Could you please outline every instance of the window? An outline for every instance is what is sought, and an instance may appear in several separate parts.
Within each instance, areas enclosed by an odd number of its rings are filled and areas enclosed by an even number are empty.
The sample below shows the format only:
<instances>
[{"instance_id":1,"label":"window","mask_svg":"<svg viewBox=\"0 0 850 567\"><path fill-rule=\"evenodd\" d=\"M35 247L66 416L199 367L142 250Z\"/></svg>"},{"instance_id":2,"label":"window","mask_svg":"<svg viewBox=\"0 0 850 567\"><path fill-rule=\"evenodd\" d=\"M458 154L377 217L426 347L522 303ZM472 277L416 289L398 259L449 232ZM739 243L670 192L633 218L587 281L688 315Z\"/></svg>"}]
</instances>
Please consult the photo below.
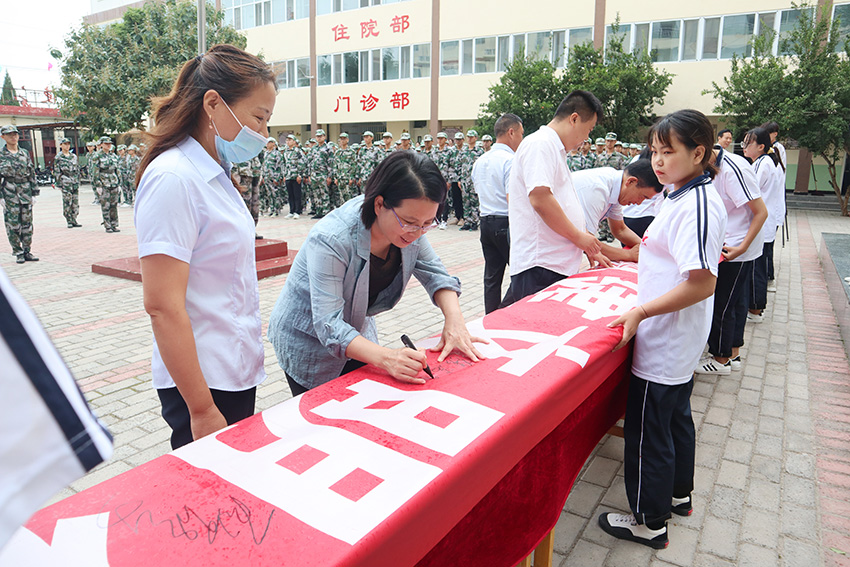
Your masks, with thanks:
<instances>
[{"instance_id":1,"label":"window","mask_svg":"<svg viewBox=\"0 0 850 567\"><path fill-rule=\"evenodd\" d=\"M543 60L549 60L551 52L551 32L545 32L529 33L527 37L527 55L532 59L536 61Z\"/></svg>"},{"instance_id":2,"label":"window","mask_svg":"<svg viewBox=\"0 0 850 567\"><path fill-rule=\"evenodd\" d=\"M620 38L622 38L622 46L624 52L629 52L631 45L631 24L620 24L615 34ZM607 49L615 33L613 24L606 27L606 37L605 48Z\"/></svg>"},{"instance_id":3,"label":"window","mask_svg":"<svg viewBox=\"0 0 850 567\"><path fill-rule=\"evenodd\" d=\"M510 36L501 36L497 38L497 71L504 72L511 60L510 41Z\"/></svg>"},{"instance_id":4,"label":"window","mask_svg":"<svg viewBox=\"0 0 850 567\"><path fill-rule=\"evenodd\" d=\"M566 31L561 30L553 33L552 48L552 59L553 65L557 68L563 68L565 63L566 35Z\"/></svg>"},{"instance_id":5,"label":"window","mask_svg":"<svg viewBox=\"0 0 850 567\"><path fill-rule=\"evenodd\" d=\"M369 72L370 52L368 50L359 52L360 63L359 61L360 70L360 82L365 82L369 81L370 76Z\"/></svg>"},{"instance_id":6,"label":"window","mask_svg":"<svg viewBox=\"0 0 850 567\"><path fill-rule=\"evenodd\" d=\"M725 16L723 19L723 30L721 40L721 58L732 58L733 54L742 57L749 57L752 53L752 49L750 43L753 35L755 24L755 14L744 14L746 15Z\"/></svg>"},{"instance_id":7,"label":"window","mask_svg":"<svg viewBox=\"0 0 850 567\"><path fill-rule=\"evenodd\" d=\"M699 20L695 19L693 20L685 20L683 30L682 54L681 59L684 60L696 60L697 56L697 52L699 25Z\"/></svg>"},{"instance_id":8,"label":"window","mask_svg":"<svg viewBox=\"0 0 850 567\"><path fill-rule=\"evenodd\" d=\"M285 19L288 21L295 19L295 0L285 0L286 6L286 12Z\"/></svg>"},{"instance_id":9,"label":"window","mask_svg":"<svg viewBox=\"0 0 850 567\"><path fill-rule=\"evenodd\" d=\"M512 59L518 56L523 56L527 55L525 43L525 34L518 34L513 36L513 55Z\"/></svg>"},{"instance_id":10,"label":"window","mask_svg":"<svg viewBox=\"0 0 850 567\"><path fill-rule=\"evenodd\" d=\"M332 4L333 0L316 0L317 11L317 15L324 15L332 13Z\"/></svg>"},{"instance_id":11,"label":"window","mask_svg":"<svg viewBox=\"0 0 850 567\"><path fill-rule=\"evenodd\" d=\"M475 38L475 64L474 73L481 73L494 72L496 69L496 37L488 37L484 38Z\"/></svg>"},{"instance_id":12,"label":"window","mask_svg":"<svg viewBox=\"0 0 850 567\"><path fill-rule=\"evenodd\" d=\"M286 74L287 66L287 61L278 61L272 63L272 69L276 76L276 85L278 89L283 89L287 88L287 78Z\"/></svg>"},{"instance_id":13,"label":"window","mask_svg":"<svg viewBox=\"0 0 850 567\"><path fill-rule=\"evenodd\" d=\"M344 54L343 55L343 67L344 65L343 78L345 83L355 83L359 81L359 64L360 54L357 52L349 52Z\"/></svg>"},{"instance_id":14,"label":"window","mask_svg":"<svg viewBox=\"0 0 850 567\"><path fill-rule=\"evenodd\" d=\"M243 29L247 29L255 27L255 11L253 6L243 6L241 11L242 19L242 25Z\"/></svg>"},{"instance_id":15,"label":"window","mask_svg":"<svg viewBox=\"0 0 850 567\"><path fill-rule=\"evenodd\" d=\"M783 50L783 41L787 40L790 32L795 28L800 17L801 10L795 9L791 10L785 10L781 13L779 31L779 55L788 55L789 51Z\"/></svg>"},{"instance_id":16,"label":"window","mask_svg":"<svg viewBox=\"0 0 850 567\"><path fill-rule=\"evenodd\" d=\"M349 10L356 9L361 7L360 0L343 0L342 5L342 10Z\"/></svg>"},{"instance_id":17,"label":"window","mask_svg":"<svg viewBox=\"0 0 850 567\"><path fill-rule=\"evenodd\" d=\"M474 58L473 53L473 40L470 39L462 41L462 63L461 74L469 74L473 73L473 62Z\"/></svg>"},{"instance_id":18,"label":"window","mask_svg":"<svg viewBox=\"0 0 850 567\"><path fill-rule=\"evenodd\" d=\"M454 75L459 74L459 41L448 41L446 42L441 42L441 76Z\"/></svg>"},{"instance_id":19,"label":"window","mask_svg":"<svg viewBox=\"0 0 850 567\"><path fill-rule=\"evenodd\" d=\"M333 54L333 84L342 84L342 70L343 72L342 63L342 54Z\"/></svg>"},{"instance_id":20,"label":"window","mask_svg":"<svg viewBox=\"0 0 850 567\"><path fill-rule=\"evenodd\" d=\"M297 87L303 87L310 86L311 73L310 72L310 62L309 58L302 58L295 61L297 69Z\"/></svg>"},{"instance_id":21,"label":"window","mask_svg":"<svg viewBox=\"0 0 850 567\"><path fill-rule=\"evenodd\" d=\"M381 80L381 49L372 49L372 62L371 66L372 70L372 80L377 81Z\"/></svg>"},{"instance_id":22,"label":"window","mask_svg":"<svg viewBox=\"0 0 850 567\"><path fill-rule=\"evenodd\" d=\"M774 34L775 30L776 12L767 12L758 14L756 21L757 26L756 31L756 36L760 38L764 37L768 38L764 41L770 41L770 51L774 52L773 47L775 43L775 38Z\"/></svg>"},{"instance_id":23,"label":"window","mask_svg":"<svg viewBox=\"0 0 850 567\"><path fill-rule=\"evenodd\" d=\"M677 20L673 21L659 22L652 22L652 60L655 62L662 62L677 61L679 53L680 26L681 22Z\"/></svg>"},{"instance_id":24,"label":"window","mask_svg":"<svg viewBox=\"0 0 850 567\"><path fill-rule=\"evenodd\" d=\"M579 28L570 30L569 35L569 47L571 51L573 47L589 42L592 42L593 38L592 28L588 27L589 28Z\"/></svg>"},{"instance_id":25,"label":"window","mask_svg":"<svg viewBox=\"0 0 850 567\"><path fill-rule=\"evenodd\" d=\"M633 53L642 54L648 53L649 45L649 38L650 24L646 23L641 24L636 24L634 32L634 44Z\"/></svg>"},{"instance_id":26,"label":"window","mask_svg":"<svg viewBox=\"0 0 850 567\"><path fill-rule=\"evenodd\" d=\"M394 80L399 78L399 67L400 51L399 47L382 48L383 71L382 76L382 80Z\"/></svg>"},{"instance_id":27,"label":"window","mask_svg":"<svg viewBox=\"0 0 850 567\"><path fill-rule=\"evenodd\" d=\"M836 45L836 51L843 51L844 45L844 41L850 38L850 4L839 5L834 7L833 18L839 20L838 31L838 41Z\"/></svg>"},{"instance_id":28,"label":"window","mask_svg":"<svg viewBox=\"0 0 850 567\"><path fill-rule=\"evenodd\" d=\"M431 55L430 51L431 47L430 43L414 45L413 48L413 78L430 77Z\"/></svg>"},{"instance_id":29,"label":"window","mask_svg":"<svg viewBox=\"0 0 850 567\"><path fill-rule=\"evenodd\" d=\"M319 86L323 86L332 84L332 55L323 55L317 57L317 65L318 69L317 78L317 82Z\"/></svg>"},{"instance_id":30,"label":"window","mask_svg":"<svg viewBox=\"0 0 850 567\"><path fill-rule=\"evenodd\" d=\"M705 18L704 23L702 53L701 59L716 59L718 56L718 46L720 35L720 23L721 19L719 18Z\"/></svg>"},{"instance_id":31,"label":"window","mask_svg":"<svg viewBox=\"0 0 850 567\"><path fill-rule=\"evenodd\" d=\"M287 12L286 4L286 0L272 0L271 4L272 6L272 23L279 23L285 21Z\"/></svg>"},{"instance_id":32,"label":"window","mask_svg":"<svg viewBox=\"0 0 850 567\"><path fill-rule=\"evenodd\" d=\"M287 69L286 73L287 81L287 88L295 88L296 84L296 60L288 60L287 63Z\"/></svg>"},{"instance_id":33,"label":"window","mask_svg":"<svg viewBox=\"0 0 850 567\"><path fill-rule=\"evenodd\" d=\"M400 79L406 79L410 78L411 66L411 46L402 46L400 50Z\"/></svg>"},{"instance_id":34,"label":"window","mask_svg":"<svg viewBox=\"0 0 850 567\"><path fill-rule=\"evenodd\" d=\"M309 17L309 0L295 0L295 19L303 19Z\"/></svg>"}]
</instances>

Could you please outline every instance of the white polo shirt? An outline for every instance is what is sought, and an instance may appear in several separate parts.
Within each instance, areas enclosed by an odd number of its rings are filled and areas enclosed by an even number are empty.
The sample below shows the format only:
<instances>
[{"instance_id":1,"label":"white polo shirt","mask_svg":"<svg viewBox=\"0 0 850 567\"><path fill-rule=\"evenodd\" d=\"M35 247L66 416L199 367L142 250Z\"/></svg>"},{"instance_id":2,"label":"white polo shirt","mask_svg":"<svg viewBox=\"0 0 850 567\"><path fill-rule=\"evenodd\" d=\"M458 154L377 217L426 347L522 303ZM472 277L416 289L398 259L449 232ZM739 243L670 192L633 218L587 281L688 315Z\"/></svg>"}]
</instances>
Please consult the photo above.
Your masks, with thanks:
<instances>
[{"instance_id":1,"label":"white polo shirt","mask_svg":"<svg viewBox=\"0 0 850 567\"><path fill-rule=\"evenodd\" d=\"M762 196L754 169L746 159L736 154L719 149L715 164L719 167L719 172L712 183L723 201L727 214L728 219L725 240L725 245L736 246L742 243L748 232L753 219L753 213L747 203ZM760 231L747 250L732 262L739 262L751 261L761 256L763 249L763 233Z\"/></svg>"},{"instance_id":2,"label":"white polo shirt","mask_svg":"<svg viewBox=\"0 0 850 567\"><path fill-rule=\"evenodd\" d=\"M623 208L619 203L619 198L624 172L610 167L602 167L574 172L572 174L575 189L584 210L587 230L595 233L598 229L599 224L603 218L618 220L623 220Z\"/></svg>"},{"instance_id":3,"label":"white polo shirt","mask_svg":"<svg viewBox=\"0 0 850 567\"><path fill-rule=\"evenodd\" d=\"M510 258L510 274L515 275L534 267L543 267L565 276L577 274L582 260L582 251L566 238L559 235L546 225L530 204L529 193L536 187L549 187L556 200L569 220L580 230L585 226L584 214L573 185L571 174L566 162L567 153L557 133L547 126L542 126L538 131L525 138L520 145L513 162L509 185L509 212L511 245Z\"/></svg>"},{"instance_id":4,"label":"white polo shirt","mask_svg":"<svg viewBox=\"0 0 850 567\"><path fill-rule=\"evenodd\" d=\"M511 168L515 153L510 147L502 143L494 143L489 152L485 153L475 161L471 174L475 190L479 197L480 216L508 216L508 205L507 192Z\"/></svg>"},{"instance_id":5,"label":"white polo shirt","mask_svg":"<svg viewBox=\"0 0 850 567\"><path fill-rule=\"evenodd\" d=\"M247 207L223 167L214 160L193 137L187 137L180 143L154 159L144 172L136 197L135 220L140 258L156 254L164 254L189 264L189 276L185 304L191 323L201 368L209 388L228 391L241 391L256 386L266 378L254 246L255 225ZM152 367L153 386L158 389L174 387L174 383L162 360L155 337Z\"/></svg>"},{"instance_id":6,"label":"white polo shirt","mask_svg":"<svg viewBox=\"0 0 850 567\"><path fill-rule=\"evenodd\" d=\"M668 195L658 215L648 228L642 240L638 264L638 306L667 293L688 278L690 270L707 269L716 276L726 227L726 212L722 201L707 175L703 175ZM713 296L678 311L651 317L641 322L636 333L632 372L644 380L666 385L678 385L689 381L702 353L709 334L713 312Z\"/></svg>"},{"instance_id":7,"label":"white polo shirt","mask_svg":"<svg viewBox=\"0 0 850 567\"><path fill-rule=\"evenodd\" d=\"M785 205L784 200L784 174L780 166L776 165L768 155L764 154L755 160L753 167L768 213L768 217L763 226L761 234L764 243L770 243L775 241L777 228L784 223ZM780 178L782 179L783 184L780 188Z\"/></svg>"}]
</instances>

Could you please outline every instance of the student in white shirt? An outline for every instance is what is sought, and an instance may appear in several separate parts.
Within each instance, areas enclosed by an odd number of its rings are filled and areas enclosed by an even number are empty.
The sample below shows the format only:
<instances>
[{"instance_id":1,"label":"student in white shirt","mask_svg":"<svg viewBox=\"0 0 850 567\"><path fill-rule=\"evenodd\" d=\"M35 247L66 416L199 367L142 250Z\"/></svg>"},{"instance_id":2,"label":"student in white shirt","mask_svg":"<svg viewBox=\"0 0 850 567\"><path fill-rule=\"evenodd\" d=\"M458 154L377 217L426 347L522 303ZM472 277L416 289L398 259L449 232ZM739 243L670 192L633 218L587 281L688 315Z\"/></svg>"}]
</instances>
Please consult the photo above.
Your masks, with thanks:
<instances>
[{"instance_id":1,"label":"student in white shirt","mask_svg":"<svg viewBox=\"0 0 850 567\"><path fill-rule=\"evenodd\" d=\"M135 210L145 309L150 316L154 337L153 382L162 403L163 417L172 429L171 447L176 448L254 414L256 386L266 378L254 246L254 222L230 176L230 162L246 161L260 152L268 136L267 124L276 100L275 77L269 66L251 54L229 45L219 45L185 63L170 94L154 102L153 142L139 166L137 200Z\"/></svg>"},{"instance_id":2,"label":"student in white shirt","mask_svg":"<svg viewBox=\"0 0 850 567\"><path fill-rule=\"evenodd\" d=\"M523 138L524 130L521 118L510 112L501 116L494 125L496 142L489 151L476 160L472 169L472 178L474 187L479 197L480 221L480 239L485 263L484 274L484 297L485 313L489 313L497 309L502 301L501 290L505 269L509 263L510 255L510 244L508 210L508 186L511 168L515 153Z\"/></svg>"},{"instance_id":3,"label":"student in white shirt","mask_svg":"<svg viewBox=\"0 0 850 567\"><path fill-rule=\"evenodd\" d=\"M603 167L573 172L574 185L585 213L587 230L592 233L596 232L602 219L607 218L613 236L627 248L615 247L602 242L602 254L607 260L637 262L641 238L626 226L623 217L623 207L631 205L638 205L648 199L652 199L663 190L663 185L658 181L649 159L632 162L622 171L609 167Z\"/></svg>"},{"instance_id":4,"label":"student in white shirt","mask_svg":"<svg viewBox=\"0 0 850 567\"><path fill-rule=\"evenodd\" d=\"M583 211L576 195L567 161L567 152L579 146L584 141L603 114L602 104L591 92L575 90L563 99L550 123L524 139L515 156L509 183L509 207L511 248L510 263L511 285L508 293L514 302L535 293L564 278L577 273L581 264L582 253L587 253L592 263L598 261L601 247L595 235L586 231Z\"/></svg>"},{"instance_id":5,"label":"student in white shirt","mask_svg":"<svg viewBox=\"0 0 850 567\"><path fill-rule=\"evenodd\" d=\"M751 269L751 281L749 287L749 309L748 320L758 323L763 321L763 311L767 305L767 288L771 273L773 249L777 227L781 225L784 214L784 186L780 187L780 175L779 156L770 143L770 133L765 129L760 127L748 131L744 139L744 154L753 161L753 167L759 182L768 215L761 232L763 243L762 254L754 262Z\"/></svg>"},{"instance_id":6,"label":"student in white shirt","mask_svg":"<svg viewBox=\"0 0 850 567\"><path fill-rule=\"evenodd\" d=\"M770 121L760 126L768 131L772 148L775 154L774 161L776 165L774 171L776 178L776 190L774 202L775 210L775 217L778 222L777 227L781 230L785 223L786 207L786 173L787 155L785 147L777 141L779 128L778 122ZM767 291L776 292L773 247L772 243L776 240L774 230L774 238L765 241L771 243L767 252Z\"/></svg>"},{"instance_id":7,"label":"student in white shirt","mask_svg":"<svg viewBox=\"0 0 850 567\"><path fill-rule=\"evenodd\" d=\"M623 208L624 224L637 235L642 238L646 230L660 210L666 194L663 190L652 198L648 199L637 205L629 205ZM651 151L648 146L640 150L638 155L632 158L632 162L642 159L651 159Z\"/></svg>"},{"instance_id":8,"label":"student in white shirt","mask_svg":"<svg viewBox=\"0 0 850 567\"><path fill-rule=\"evenodd\" d=\"M742 363L738 349L744 344L744 335L749 299L748 293L752 272L753 262L762 255L763 240L762 227L769 215L763 200L754 169L744 158L722 149L714 149L715 164L720 170L713 183L724 202L728 217L726 237L719 265L714 302L714 313L708 341L709 355L700 361L696 369L696 374L715 375L729 375L734 370L740 370ZM743 153L750 157L746 145Z\"/></svg>"},{"instance_id":9,"label":"student in white shirt","mask_svg":"<svg viewBox=\"0 0 850 567\"><path fill-rule=\"evenodd\" d=\"M611 323L610 327L623 326L623 338L616 348L621 348L635 335L635 344L624 428L625 450L625 483L631 514L606 513L599 516L599 525L610 535L660 549L668 545L667 522L672 512L687 516L692 512L691 495L694 480L695 434L690 405L694 369L709 333L717 268L726 227L726 210L711 181L717 170L712 160L713 129L707 118L697 110L681 110L667 116L653 126L650 135L653 167L660 183L672 185L672 190L642 241L638 265L638 306Z\"/></svg>"}]
</instances>

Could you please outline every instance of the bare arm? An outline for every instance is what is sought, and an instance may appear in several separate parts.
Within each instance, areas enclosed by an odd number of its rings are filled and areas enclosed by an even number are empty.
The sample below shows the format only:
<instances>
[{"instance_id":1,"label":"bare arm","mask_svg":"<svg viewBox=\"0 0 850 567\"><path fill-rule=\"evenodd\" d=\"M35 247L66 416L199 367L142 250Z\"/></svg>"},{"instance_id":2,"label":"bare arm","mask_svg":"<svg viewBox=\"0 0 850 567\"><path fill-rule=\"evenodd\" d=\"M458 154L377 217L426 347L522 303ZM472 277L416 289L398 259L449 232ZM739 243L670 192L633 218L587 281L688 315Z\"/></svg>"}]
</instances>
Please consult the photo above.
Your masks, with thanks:
<instances>
[{"instance_id":1,"label":"bare arm","mask_svg":"<svg viewBox=\"0 0 850 567\"><path fill-rule=\"evenodd\" d=\"M715 292L716 278L708 269L690 270L688 279L679 284L671 290L655 299L637 307L622 315L607 326L612 327L623 326L623 339L615 346L614 350L618 350L627 344L635 334L639 323L647 318L667 313L675 312L695 304L711 296Z\"/></svg>"},{"instance_id":2,"label":"bare arm","mask_svg":"<svg viewBox=\"0 0 850 567\"><path fill-rule=\"evenodd\" d=\"M734 259L746 252L758 234L768 217L768 212L763 199L759 197L748 202L748 205L753 214L753 218L746 235L741 244L737 246L724 246L722 254L728 262Z\"/></svg>"},{"instance_id":3,"label":"bare arm","mask_svg":"<svg viewBox=\"0 0 850 567\"><path fill-rule=\"evenodd\" d=\"M529 200L534 210L548 227L561 236L569 240L579 248L589 255L594 255L600 253L601 247L596 237L577 228L566 216L549 188L540 186L533 189L529 194Z\"/></svg>"},{"instance_id":4,"label":"bare arm","mask_svg":"<svg viewBox=\"0 0 850 567\"><path fill-rule=\"evenodd\" d=\"M152 327L164 364L175 383L189 410L193 438L198 439L227 426L226 420L213 402L212 395L201 370L190 320L185 307L186 293L189 274L189 264L166 255L158 254L141 258L141 265L145 311L150 315Z\"/></svg>"}]
</instances>

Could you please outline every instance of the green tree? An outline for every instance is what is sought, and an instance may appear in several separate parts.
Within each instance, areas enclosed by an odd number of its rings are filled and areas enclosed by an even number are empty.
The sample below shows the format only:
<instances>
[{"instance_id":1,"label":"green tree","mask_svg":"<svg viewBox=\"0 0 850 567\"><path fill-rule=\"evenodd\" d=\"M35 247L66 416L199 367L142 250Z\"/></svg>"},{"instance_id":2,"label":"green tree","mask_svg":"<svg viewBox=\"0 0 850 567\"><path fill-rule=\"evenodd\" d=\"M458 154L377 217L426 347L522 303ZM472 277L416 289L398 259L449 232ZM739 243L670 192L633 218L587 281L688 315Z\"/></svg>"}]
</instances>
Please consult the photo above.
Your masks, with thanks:
<instances>
[{"instance_id":1,"label":"green tree","mask_svg":"<svg viewBox=\"0 0 850 567\"><path fill-rule=\"evenodd\" d=\"M788 56L776 56L757 39L753 43L760 56L734 63L732 71L722 87L716 84L709 91L719 100L715 110L728 116L733 123L751 128L768 119L777 119L787 136L827 162L831 185L840 203L842 215L848 216L848 195L841 196L837 173L841 161L850 149L850 41L846 40L840 46L839 21L830 21L828 3L819 15L813 7L805 3L793 6L801 11L796 25L780 43L780 52Z\"/></svg>"},{"instance_id":2,"label":"green tree","mask_svg":"<svg viewBox=\"0 0 850 567\"><path fill-rule=\"evenodd\" d=\"M2 89L2 95L0 95L0 104L10 106L21 106L15 95L15 91L10 76L7 70Z\"/></svg>"},{"instance_id":3,"label":"green tree","mask_svg":"<svg viewBox=\"0 0 850 567\"><path fill-rule=\"evenodd\" d=\"M522 119L526 133L531 133L549 122L564 95L554 66L547 60L535 60L519 54L506 67L505 71L498 83L490 87L490 97L486 103L481 104L480 111L476 124L480 134L493 132L494 123L503 113L514 113Z\"/></svg>"},{"instance_id":4,"label":"green tree","mask_svg":"<svg viewBox=\"0 0 850 567\"><path fill-rule=\"evenodd\" d=\"M589 42L572 48L569 61L562 77L562 92L568 92L574 89L583 89L594 93L604 106L605 115L601 123L594 129L594 136L603 135L608 131L616 132L621 140L635 139L641 128L651 125L655 117L652 111L654 105L661 105L674 76L653 66L651 55L645 52L626 53L623 45L624 35L619 33L619 26L615 23L613 32L608 39L608 44L604 51L598 50Z\"/></svg>"},{"instance_id":5,"label":"green tree","mask_svg":"<svg viewBox=\"0 0 850 567\"><path fill-rule=\"evenodd\" d=\"M142 7L128 9L120 22L104 27L85 25L71 32L65 41L65 54L53 48L51 55L60 61L62 68L62 84L56 91L62 113L97 133L119 133L135 128L142 129L150 108L150 98L168 93L183 63L197 54L197 12L194 3L172 0L149 2ZM207 4L206 12L207 44L229 43L244 49L246 39L231 27L224 26L222 12Z\"/></svg>"}]
</instances>

